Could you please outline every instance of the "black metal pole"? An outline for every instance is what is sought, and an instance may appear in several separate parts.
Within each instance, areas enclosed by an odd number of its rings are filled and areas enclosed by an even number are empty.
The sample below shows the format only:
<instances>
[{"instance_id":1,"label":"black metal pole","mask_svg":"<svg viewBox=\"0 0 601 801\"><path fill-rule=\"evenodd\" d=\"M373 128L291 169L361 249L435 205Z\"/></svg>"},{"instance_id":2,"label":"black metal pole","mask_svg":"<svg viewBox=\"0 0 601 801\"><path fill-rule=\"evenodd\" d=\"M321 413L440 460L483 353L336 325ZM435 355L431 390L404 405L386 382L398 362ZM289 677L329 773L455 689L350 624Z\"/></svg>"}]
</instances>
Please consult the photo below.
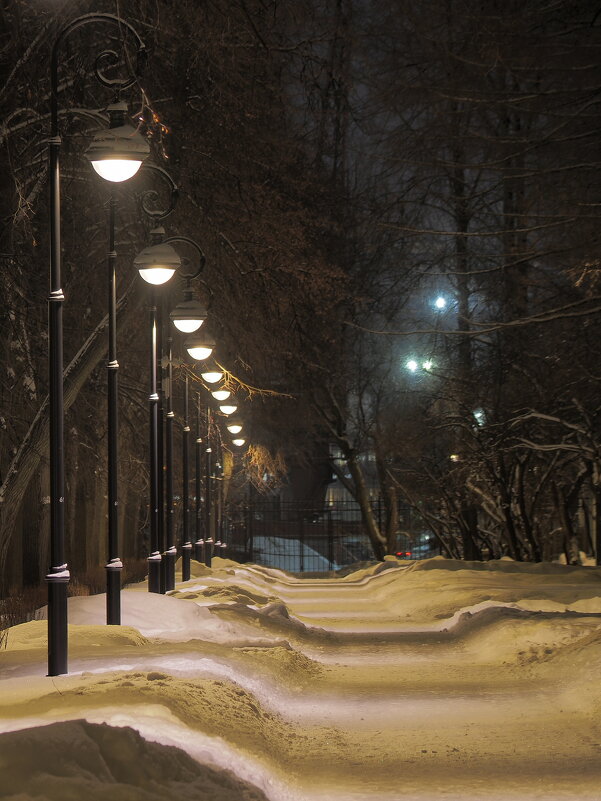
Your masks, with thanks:
<instances>
[{"instance_id":1,"label":"black metal pole","mask_svg":"<svg viewBox=\"0 0 601 801\"><path fill-rule=\"evenodd\" d=\"M108 625L121 625L120 595L120 576L122 565L119 554L118 468L118 375L116 319L116 266L115 235L116 193L112 189L109 204L108 294L108 359L107 363L108 391L108 558L105 566L107 583L106 613Z\"/></svg>"},{"instance_id":2,"label":"black metal pole","mask_svg":"<svg viewBox=\"0 0 601 801\"><path fill-rule=\"evenodd\" d=\"M189 439L190 435L189 416L189 379L187 375L185 376L184 399L184 422L182 434L182 458L183 470L182 481L183 485L182 490L182 506L183 510L182 533L182 581L186 581L190 579L191 573L191 562L192 544L190 540L189 510Z\"/></svg>"},{"instance_id":3,"label":"black metal pole","mask_svg":"<svg viewBox=\"0 0 601 801\"><path fill-rule=\"evenodd\" d=\"M165 435L165 481L166 487L165 510L165 525L166 547L164 555L165 565L165 592L175 589L175 574L177 555L174 533L174 487L173 464L173 441L174 417L172 393L173 376L172 359L172 339L170 329L167 340L168 362L167 384L165 393L167 410L166 414Z\"/></svg>"},{"instance_id":4,"label":"black metal pole","mask_svg":"<svg viewBox=\"0 0 601 801\"><path fill-rule=\"evenodd\" d=\"M212 464L211 435L210 426L211 426L210 411L210 407L207 407L206 430L205 467L205 496L204 515L205 519L204 523L205 533L205 564L211 568L214 538L212 534L212 480L211 476Z\"/></svg>"},{"instance_id":5,"label":"black metal pole","mask_svg":"<svg viewBox=\"0 0 601 801\"><path fill-rule=\"evenodd\" d=\"M49 143L50 215L50 289L48 302L50 450L50 567L46 579L48 586L48 675L53 676L68 673L67 585L70 577L65 557L64 506L64 410L63 387L63 308L64 296L61 286L61 256L60 153L61 141L58 130L58 47L64 32L55 41L51 57L51 135Z\"/></svg>"},{"instance_id":6,"label":"black metal pole","mask_svg":"<svg viewBox=\"0 0 601 801\"><path fill-rule=\"evenodd\" d=\"M68 673L67 585L70 577L65 557L64 504L64 411L63 388L63 307L64 297L61 285L60 200L60 174L59 157L61 142L55 126L54 112L56 93L56 55L53 51L53 83L52 88L53 126L49 156L50 188L50 283L49 306L49 389L50 411L50 546L51 567L46 577L48 588L48 675L53 676Z\"/></svg>"},{"instance_id":7,"label":"black metal pole","mask_svg":"<svg viewBox=\"0 0 601 801\"><path fill-rule=\"evenodd\" d=\"M158 421L158 426L157 430L158 438L157 448L158 472L158 534L159 550L162 556L160 576L160 591L163 595L166 590L166 561L165 554L166 548L164 515L165 511L164 494L165 489L164 472L164 410L163 401L164 397L163 346L162 340L163 328L163 295L157 303L157 363Z\"/></svg>"},{"instance_id":8,"label":"black metal pole","mask_svg":"<svg viewBox=\"0 0 601 801\"><path fill-rule=\"evenodd\" d=\"M152 287L150 299L150 328L151 332L150 365L150 394L149 398L150 408L150 552L148 559L148 588L150 592L160 593L161 555L159 548L159 465L158 442L159 414L159 398L157 390L157 318L156 291Z\"/></svg>"},{"instance_id":9,"label":"black metal pole","mask_svg":"<svg viewBox=\"0 0 601 801\"><path fill-rule=\"evenodd\" d=\"M204 558L205 546L204 539L202 535L202 503L201 499L202 485L202 443L200 423L200 394L197 392L197 420L195 448L195 492L196 496L195 513L195 532L196 538L194 550L195 552L195 559L199 562L204 563Z\"/></svg>"}]
</instances>

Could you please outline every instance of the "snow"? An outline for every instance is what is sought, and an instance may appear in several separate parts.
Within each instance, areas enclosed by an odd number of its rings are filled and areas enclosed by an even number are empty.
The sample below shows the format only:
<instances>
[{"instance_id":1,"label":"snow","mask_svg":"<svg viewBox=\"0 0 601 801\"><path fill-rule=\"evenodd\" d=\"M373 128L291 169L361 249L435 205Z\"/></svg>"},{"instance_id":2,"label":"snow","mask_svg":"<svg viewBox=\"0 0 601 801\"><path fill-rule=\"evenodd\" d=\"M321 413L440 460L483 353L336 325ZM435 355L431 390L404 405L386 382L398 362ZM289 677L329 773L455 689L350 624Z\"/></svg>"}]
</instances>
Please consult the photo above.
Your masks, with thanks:
<instances>
[{"instance_id":1,"label":"snow","mask_svg":"<svg viewBox=\"0 0 601 801\"><path fill-rule=\"evenodd\" d=\"M438 558L409 563L387 560L337 578L304 578L273 569L214 558L212 570L193 562L193 577L166 596L147 593L145 583L122 592L122 627L104 626L105 596L69 598L69 675L46 678L46 622L39 619L10 629L6 650L0 652L0 797L13 801L111 798L136 801L160 799L328 801L519 801L600 798L601 778L601 568L511 562L466 563Z\"/></svg>"}]
</instances>

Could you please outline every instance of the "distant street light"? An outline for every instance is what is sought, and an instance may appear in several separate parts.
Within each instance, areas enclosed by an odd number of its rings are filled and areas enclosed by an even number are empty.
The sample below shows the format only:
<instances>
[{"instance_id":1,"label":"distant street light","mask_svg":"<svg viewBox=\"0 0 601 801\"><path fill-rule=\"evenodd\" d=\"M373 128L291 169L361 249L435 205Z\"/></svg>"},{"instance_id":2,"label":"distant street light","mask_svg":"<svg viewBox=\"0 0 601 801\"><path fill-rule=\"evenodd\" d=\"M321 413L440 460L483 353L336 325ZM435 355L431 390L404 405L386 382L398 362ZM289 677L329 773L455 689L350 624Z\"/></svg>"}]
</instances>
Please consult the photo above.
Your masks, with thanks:
<instances>
[{"instance_id":1,"label":"distant street light","mask_svg":"<svg viewBox=\"0 0 601 801\"><path fill-rule=\"evenodd\" d=\"M121 621L120 592L122 563L119 557L118 456L119 429L118 422L118 378L116 305L117 299L115 234L116 192L112 186L109 203L109 241L107 262L108 288L108 318L107 401L108 420L107 424L108 524L108 540L106 572L106 619L108 625L119 625ZM86 153L96 173L109 182L122 182L132 177L138 170L150 151L148 143L126 120L127 107L125 103L117 102L108 107L110 128L96 134Z\"/></svg>"},{"instance_id":2,"label":"distant street light","mask_svg":"<svg viewBox=\"0 0 601 801\"><path fill-rule=\"evenodd\" d=\"M201 428L201 402L200 393L197 393L196 439L195 442L195 494L196 498L195 509L195 533L196 539L194 545L194 555L197 562L204 563L204 540L202 528L202 502L201 498L202 490L202 446L203 442Z\"/></svg>"},{"instance_id":3,"label":"distant street light","mask_svg":"<svg viewBox=\"0 0 601 801\"><path fill-rule=\"evenodd\" d=\"M225 404L219 406L220 411L224 414L228 416L232 414L237 411L237 405L231 404Z\"/></svg>"},{"instance_id":4,"label":"distant street light","mask_svg":"<svg viewBox=\"0 0 601 801\"><path fill-rule=\"evenodd\" d=\"M223 377L223 372L218 370L210 370L205 372L201 373L201 376L205 382L212 384L219 382Z\"/></svg>"},{"instance_id":5,"label":"distant street light","mask_svg":"<svg viewBox=\"0 0 601 801\"><path fill-rule=\"evenodd\" d=\"M171 245L162 242L163 229L159 228L152 232L153 244L135 257L134 263L143 279L151 285L150 296L150 393L149 397L150 411L150 553L148 560L148 591L157 593L161 593L161 566L162 558L160 548L160 480L161 460L159 456L159 401L157 375L158 341L158 328L159 330L156 287L170 279L181 264L181 259Z\"/></svg>"},{"instance_id":6,"label":"distant street light","mask_svg":"<svg viewBox=\"0 0 601 801\"><path fill-rule=\"evenodd\" d=\"M185 340L184 345L191 358L197 361L203 361L210 357L216 345L215 340L206 332L198 334L193 334Z\"/></svg>"},{"instance_id":7,"label":"distant street light","mask_svg":"<svg viewBox=\"0 0 601 801\"><path fill-rule=\"evenodd\" d=\"M419 366L418 362L414 359L410 359L406 364L406 368L410 371L412 372L416 372Z\"/></svg>"},{"instance_id":8,"label":"distant street light","mask_svg":"<svg viewBox=\"0 0 601 801\"><path fill-rule=\"evenodd\" d=\"M186 286L183 299L169 315L174 326L183 333L192 334L201 327L207 316L206 308L194 300L191 284L203 271L207 258L197 241L184 236L171 236L168 241L191 245L198 253L198 265L195 272L184 275ZM189 380L186 374L184 401L184 423L182 429L182 482L183 520L181 544L182 556L182 581L188 581L190 577L190 562L193 548L190 538L190 440L189 409ZM167 487L173 486L173 412L167 419ZM168 558L165 581L166 589L175 585L175 564L177 553L173 539L173 526L166 531L172 545L173 558ZM172 497L167 496L168 503L167 514L172 516L173 508ZM169 359L171 373L171 355Z\"/></svg>"},{"instance_id":9,"label":"distant street light","mask_svg":"<svg viewBox=\"0 0 601 801\"><path fill-rule=\"evenodd\" d=\"M241 432L243 427L241 421L235 419L228 422L226 426L227 430L232 434L237 434Z\"/></svg>"},{"instance_id":10,"label":"distant street light","mask_svg":"<svg viewBox=\"0 0 601 801\"><path fill-rule=\"evenodd\" d=\"M231 391L224 389L211 390L211 394L215 400L222 402L228 399L231 395Z\"/></svg>"},{"instance_id":11,"label":"distant street light","mask_svg":"<svg viewBox=\"0 0 601 801\"><path fill-rule=\"evenodd\" d=\"M434 304L435 308L439 310L443 310L447 305L447 301L443 296L439 296L435 299Z\"/></svg>"},{"instance_id":12,"label":"distant street light","mask_svg":"<svg viewBox=\"0 0 601 801\"><path fill-rule=\"evenodd\" d=\"M189 499L189 463L190 459L189 450L190 427L189 422L189 378L186 373L185 380L184 409L182 435L182 503L183 511L181 547L182 551L182 581L186 581L190 579L191 573L191 556L193 547L190 538L190 531L189 520L190 516Z\"/></svg>"},{"instance_id":13,"label":"distant street light","mask_svg":"<svg viewBox=\"0 0 601 801\"><path fill-rule=\"evenodd\" d=\"M484 410L480 408L473 410L473 415L475 419L478 426L483 426L486 422L486 416Z\"/></svg>"},{"instance_id":14,"label":"distant street light","mask_svg":"<svg viewBox=\"0 0 601 801\"><path fill-rule=\"evenodd\" d=\"M199 329L205 320L207 315L206 309L199 303L192 298L192 291L186 288L184 300L177 305L170 314L170 318L177 329L183 333L192 333Z\"/></svg>"},{"instance_id":15,"label":"distant street light","mask_svg":"<svg viewBox=\"0 0 601 801\"><path fill-rule=\"evenodd\" d=\"M181 259L172 246L163 240L165 230L161 227L157 227L151 233L151 240L153 244L141 251L134 259L134 264L140 275L147 283L157 286L164 284L172 277L181 264Z\"/></svg>"}]
</instances>

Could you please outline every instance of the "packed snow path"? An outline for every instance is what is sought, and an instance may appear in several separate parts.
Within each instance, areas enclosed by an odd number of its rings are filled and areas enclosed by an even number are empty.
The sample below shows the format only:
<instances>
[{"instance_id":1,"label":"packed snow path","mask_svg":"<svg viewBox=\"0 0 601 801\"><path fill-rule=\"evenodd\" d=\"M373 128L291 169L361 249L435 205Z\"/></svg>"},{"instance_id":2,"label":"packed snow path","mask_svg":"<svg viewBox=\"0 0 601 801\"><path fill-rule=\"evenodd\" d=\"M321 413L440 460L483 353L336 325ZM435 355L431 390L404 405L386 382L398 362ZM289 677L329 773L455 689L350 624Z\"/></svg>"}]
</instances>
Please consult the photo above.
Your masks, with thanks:
<instances>
[{"instance_id":1,"label":"packed snow path","mask_svg":"<svg viewBox=\"0 0 601 801\"><path fill-rule=\"evenodd\" d=\"M7 650L0 653L0 748L1 798L67 799L71 798L162 799L271 799L275 801L410 799L505 799L601 799L601 569L519 564L507 561L482 564L436 559L410 564L387 562L335 579L296 578L279 571L216 560L212 571L196 565L195 576L167 597L148 594L144 585L123 592L123 627L104 627L104 596L70 599L70 675L45 678L46 623L38 620L10 630Z\"/></svg>"}]
</instances>

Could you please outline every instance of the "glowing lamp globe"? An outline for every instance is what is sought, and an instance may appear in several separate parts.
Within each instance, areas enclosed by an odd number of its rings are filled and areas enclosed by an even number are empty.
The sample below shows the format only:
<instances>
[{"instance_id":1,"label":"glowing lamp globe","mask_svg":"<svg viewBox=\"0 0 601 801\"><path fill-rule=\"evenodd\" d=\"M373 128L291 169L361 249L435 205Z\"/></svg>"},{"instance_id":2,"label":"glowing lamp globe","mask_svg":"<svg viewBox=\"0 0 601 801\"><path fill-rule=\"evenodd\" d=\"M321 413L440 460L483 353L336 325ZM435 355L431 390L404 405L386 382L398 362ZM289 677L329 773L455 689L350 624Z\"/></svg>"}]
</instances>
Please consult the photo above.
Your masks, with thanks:
<instances>
[{"instance_id":1,"label":"glowing lamp globe","mask_svg":"<svg viewBox=\"0 0 601 801\"><path fill-rule=\"evenodd\" d=\"M216 370L211 370L201 373L201 377L202 377L204 381L211 384L216 383L223 378L223 372Z\"/></svg>"},{"instance_id":2,"label":"glowing lamp globe","mask_svg":"<svg viewBox=\"0 0 601 801\"><path fill-rule=\"evenodd\" d=\"M235 435L240 433L242 430L242 424L236 421L232 421L231 423L226 426L227 430L231 433Z\"/></svg>"},{"instance_id":3,"label":"glowing lamp globe","mask_svg":"<svg viewBox=\"0 0 601 801\"><path fill-rule=\"evenodd\" d=\"M242 438L239 438L232 440L233 444L238 447L240 447L245 444L246 440Z\"/></svg>"},{"instance_id":4,"label":"glowing lamp globe","mask_svg":"<svg viewBox=\"0 0 601 801\"><path fill-rule=\"evenodd\" d=\"M218 389L211 392L212 395L216 400L221 402L226 400L230 397L231 393L229 390L222 389Z\"/></svg>"},{"instance_id":5,"label":"glowing lamp globe","mask_svg":"<svg viewBox=\"0 0 601 801\"><path fill-rule=\"evenodd\" d=\"M215 347L215 342L210 335L206 334L198 334L190 336L185 340L184 345L190 357L196 361L203 361L210 357Z\"/></svg>"},{"instance_id":6,"label":"glowing lamp globe","mask_svg":"<svg viewBox=\"0 0 601 801\"><path fill-rule=\"evenodd\" d=\"M161 285L167 282L174 274L181 264L181 260L179 256L172 246L167 243L160 242L144 249L134 258L134 265L138 270L143 280L153 285Z\"/></svg>"},{"instance_id":7,"label":"glowing lamp globe","mask_svg":"<svg viewBox=\"0 0 601 801\"><path fill-rule=\"evenodd\" d=\"M109 106L110 128L97 132L86 151L86 156L91 163L95 171L104 179L110 182L123 182L134 176L150 152L149 144L140 133L133 128L125 119L127 108L126 103L116 103Z\"/></svg>"},{"instance_id":8,"label":"glowing lamp globe","mask_svg":"<svg viewBox=\"0 0 601 801\"><path fill-rule=\"evenodd\" d=\"M220 405L219 408L222 413L228 416L232 414L236 411L238 407L235 405Z\"/></svg>"},{"instance_id":9,"label":"glowing lamp globe","mask_svg":"<svg viewBox=\"0 0 601 801\"><path fill-rule=\"evenodd\" d=\"M170 314L170 318L176 328L183 333L192 333L198 330L206 319L207 315L206 309L199 303L190 297L187 297L173 309Z\"/></svg>"}]
</instances>

